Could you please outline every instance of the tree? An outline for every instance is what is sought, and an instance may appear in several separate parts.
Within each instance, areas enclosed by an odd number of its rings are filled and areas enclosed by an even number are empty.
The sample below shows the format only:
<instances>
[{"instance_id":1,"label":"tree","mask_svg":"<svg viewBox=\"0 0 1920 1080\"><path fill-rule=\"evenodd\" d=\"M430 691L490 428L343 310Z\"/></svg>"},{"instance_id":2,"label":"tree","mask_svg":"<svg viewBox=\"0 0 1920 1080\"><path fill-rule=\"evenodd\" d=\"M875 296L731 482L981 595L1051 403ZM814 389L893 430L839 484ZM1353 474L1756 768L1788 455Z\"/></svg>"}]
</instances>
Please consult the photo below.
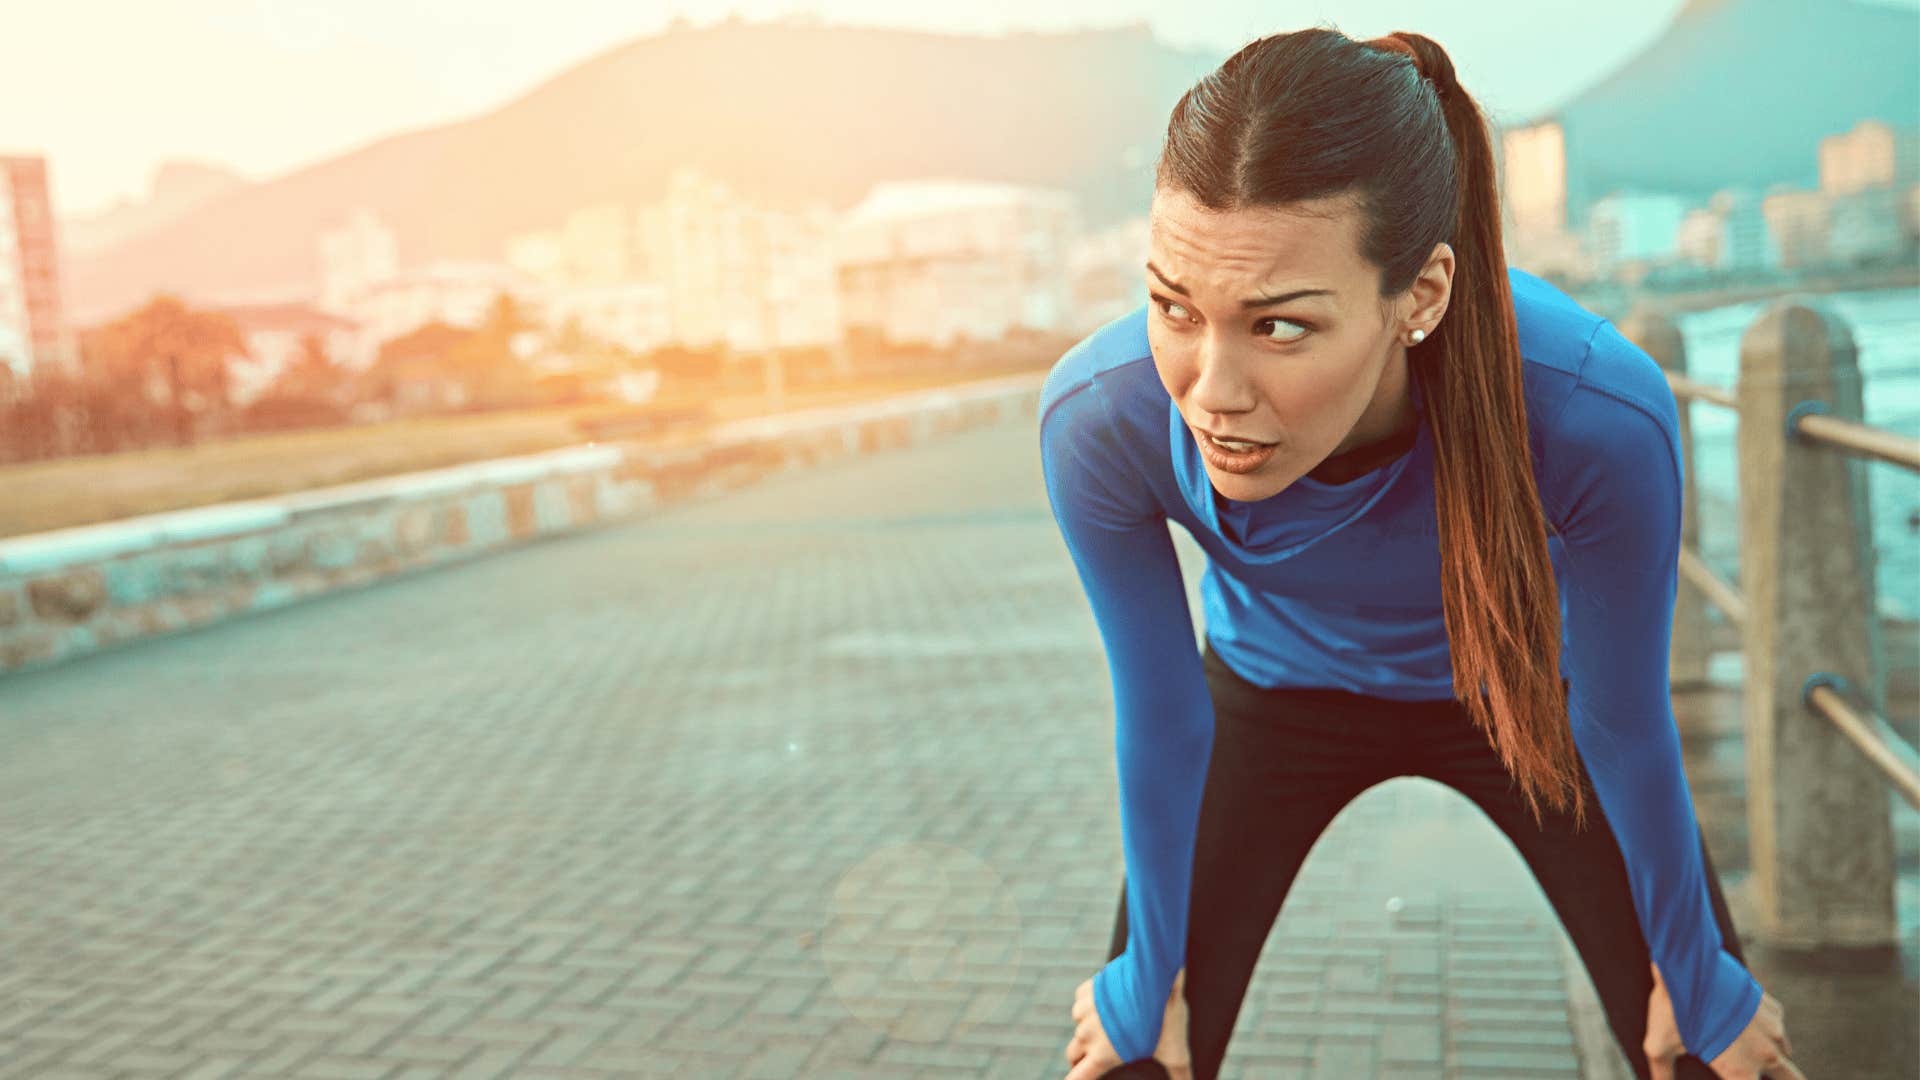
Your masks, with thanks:
<instances>
[{"instance_id":1,"label":"tree","mask_svg":"<svg viewBox=\"0 0 1920 1080\"><path fill-rule=\"evenodd\" d=\"M525 403L534 399L534 378L513 350L516 337L537 327L523 306L506 293L497 294L479 327L470 330L435 321L382 344L375 363L365 376L365 393L401 408L488 408Z\"/></svg>"},{"instance_id":2,"label":"tree","mask_svg":"<svg viewBox=\"0 0 1920 1080\"><path fill-rule=\"evenodd\" d=\"M276 396L338 404L337 399L346 380L346 374L328 353L324 342L318 334L309 333L302 336L300 357L277 377L271 391Z\"/></svg>"},{"instance_id":3,"label":"tree","mask_svg":"<svg viewBox=\"0 0 1920 1080\"><path fill-rule=\"evenodd\" d=\"M338 424L348 415L343 397L350 376L330 358L323 341L318 335L310 333L302 336L299 357L277 376L266 392L247 409L246 421L249 427L260 429L280 429Z\"/></svg>"},{"instance_id":4,"label":"tree","mask_svg":"<svg viewBox=\"0 0 1920 1080\"><path fill-rule=\"evenodd\" d=\"M509 341L513 336L521 331L534 328L535 324L528 315L524 305L504 291L496 294L479 332L496 338L501 341Z\"/></svg>"},{"instance_id":5,"label":"tree","mask_svg":"<svg viewBox=\"0 0 1920 1080\"><path fill-rule=\"evenodd\" d=\"M381 344L374 363L363 375L362 397L384 401L393 407L438 406L444 402L443 385L453 379L449 358L457 346L473 335L473 331L435 320Z\"/></svg>"},{"instance_id":6,"label":"tree","mask_svg":"<svg viewBox=\"0 0 1920 1080\"><path fill-rule=\"evenodd\" d=\"M102 372L115 384L131 388L140 399L151 405L163 400L173 418L176 445L192 445L195 413L230 409L228 361L248 356L244 340L234 320L219 312L192 309L176 296L159 293L141 308L102 328L95 341Z\"/></svg>"},{"instance_id":7,"label":"tree","mask_svg":"<svg viewBox=\"0 0 1920 1080\"><path fill-rule=\"evenodd\" d=\"M521 304L503 292L497 295L480 327L454 345L446 356L447 366L466 387L469 401L477 408L493 408L525 403L533 399L534 379L515 351L514 344L518 334L536 328Z\"/></svg>"}]
</instances>

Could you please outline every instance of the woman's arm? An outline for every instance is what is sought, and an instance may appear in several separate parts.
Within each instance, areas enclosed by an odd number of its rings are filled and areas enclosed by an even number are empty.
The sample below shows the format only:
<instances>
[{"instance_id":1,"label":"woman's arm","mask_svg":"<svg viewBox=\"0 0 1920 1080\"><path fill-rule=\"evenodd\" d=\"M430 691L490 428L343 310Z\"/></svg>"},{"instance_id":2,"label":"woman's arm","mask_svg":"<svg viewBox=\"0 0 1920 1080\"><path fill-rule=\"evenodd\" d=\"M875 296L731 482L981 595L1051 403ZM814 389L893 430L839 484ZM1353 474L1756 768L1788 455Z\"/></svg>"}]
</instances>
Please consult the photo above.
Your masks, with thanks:
<instances>
[{"instance_id":1,"label":"woman's arm","mask_svg":"<svg viewBox=\"0 0 1920 1080\"><path fill-rule=\"evenodd\" d=\"M1195 834L1213 734L1213 717L1180 569L1163 512L1134 480L1134 472L1112 437L1112 427L1097 382L1069 392L1041 416L1041 459L1049 502L1090 603L1106 651L1115 707L1115 746L1126 879L1128 934L1126 949L1095 975L1093 1000L1106 1035L1124 1062L1152 1056L1175 975L1183 965Z\"/></svg>"},{"instance_id":2,"label":"woman's arm","mask_svg":"<svg viewBox=\"0 0 1920 1080\"><path fill-rule=\"evenodd\" d=\"M1609 326L1594 341L1588 364L1604 363L1610 391L1576 390L1557 428L1557 457L1567 509L1563 535L1565 638L1572 733L1622 853L1640 926L1668 987L1680 1034L1689 1053L1710 1062L1742 1033L1759 1008L1763 989L1727 950L1709 900L1692 797L1684 771L1668 678L1682 511L1677 404L1656 364Z\"/></svg>"}]
</instances>

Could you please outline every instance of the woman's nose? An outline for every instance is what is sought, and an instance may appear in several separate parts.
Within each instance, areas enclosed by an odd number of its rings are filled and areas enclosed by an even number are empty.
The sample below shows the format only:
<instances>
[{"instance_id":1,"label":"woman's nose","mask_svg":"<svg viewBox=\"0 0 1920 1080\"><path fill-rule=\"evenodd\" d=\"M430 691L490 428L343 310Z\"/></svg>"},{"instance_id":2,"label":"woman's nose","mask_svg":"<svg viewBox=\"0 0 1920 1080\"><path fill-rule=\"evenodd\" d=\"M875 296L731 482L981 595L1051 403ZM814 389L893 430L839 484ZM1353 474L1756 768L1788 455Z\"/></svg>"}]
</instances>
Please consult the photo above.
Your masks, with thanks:
<instances>
[{"instance_id":1,"label":"woman's nose","mask_svg":"<svg viewBox=\"0 0 1920 1080\"><path fill-rule=\"evenodd\" d=\"M1226 414L1245 412L1253 406L1247 382L1233 360L1217 352L1211 352L1204 347L1197 360L1198 370L1190 395L1194 406L1209 413Z\"/></svg>"}]
</instances>

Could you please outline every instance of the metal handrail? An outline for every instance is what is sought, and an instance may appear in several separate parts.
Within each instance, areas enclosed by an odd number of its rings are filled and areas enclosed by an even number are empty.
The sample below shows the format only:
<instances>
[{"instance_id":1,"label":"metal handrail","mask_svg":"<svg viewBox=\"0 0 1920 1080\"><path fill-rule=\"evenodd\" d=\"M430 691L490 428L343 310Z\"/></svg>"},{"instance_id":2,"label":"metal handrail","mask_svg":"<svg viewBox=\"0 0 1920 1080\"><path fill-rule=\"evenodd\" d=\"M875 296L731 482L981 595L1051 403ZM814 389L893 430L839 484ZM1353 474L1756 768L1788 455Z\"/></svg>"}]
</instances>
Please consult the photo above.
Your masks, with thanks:
<instances>
[{"instance_id":1,"label":"metal handrail","mask_svg":"<svg viewBox=\"0 0 1920 1080\"><path fill-rule=\"evenodd\" d=\"M1920 809L1920 769L1914 764L1920 757L1886 721L1876 713L1857 711L1829 681L1811 681L1803 699L1811 709L1835 725L1886 778L1910 805Z\"/></svg>"},{"instance_id":2,"label":"metal handrail","mask_svg":"<svg viewBox=\"0 0 1920 1080\"><path fill-rule=\"evenodd\" d=\"M1724 389L1695 381L1685 376L1668 371L1665 376L1676 397L1681 400L1697 400L1738 411L1737 400L1733 393Z\"/></svg>"},{"instance_id":3,"label":"metal handrail","mask_svg":"<svg viewBox=\"0 0 1920 1080\"><path fill-rule=\"evenodd\" d=\"M1920 807L1920 755L1878 713L1858 713L1823 676L1815 676L1804 696L1808 707L1834 724L1868 759L1912 806ZM1683 548L1679 554L1679 568L1683 576L1723 613L1732 625L1743 627L1748 614L1743 594L1720 578L1695 551Z\"/></svg>"},{"instance_id":4,"label":"metal handrail","mask_svg":"<svg viewBox=\"0 0 1920 1080\"><path fill-rule=\"evenodd\" d=\"M1655 359L1679 408L1681 465L1691 476L1695 441L1688 425L1695 402L1733 411L1739 431L1739 483L1753 483L1761 517L1742 513L1743 574L1720 577L1690 534L1676 554L1678 575L1692 593L1680 599L1670 657L1679 672L1710 675L1712 639L1704 613L1717 608L1736 632L1748 663L1745 726L1750 737L1747 771L1753 797L1767 799L1766 812L1784 820L1783 827L1755 837L1755 862L1772 902L1772 930L1824 944L1839 939L1804 901L1812 877L1781 872L1782 863L1801 859L1829 874L1846 864L1824 841L1834 833L1822 817L1878 835L1887 806L1884 782L1909 806L1920 810L1920 756L1910 738L1887 723L1881 702L1834 672L1815 670L1799 688L1798 703L1778 680L1820 666L1823 651L1857 665L1865 660L1857 632L1866 620L1877 620L1872 591L1853 588L1855 575L1871 581L1872 563L1818 558L1835 535L1811 512L1794 515L1795 499L1837 514L1844 498L1850 511L1860 506L1854 458L1920 472L1920 439L1865 423L1854 337L1843 319L1778 304L1744 338L1734 385L1715 386L1687 376L1684 336L1659 310L1639 310L1631 322ZM1894 867L1880 861L1848 873L1839 889L1850 903L1863 896L1882 903ZM1806 780L1809 798L1780 801L1776 769L1820 769ZM1820 595L1801 598L1773 587L1775 574L1822 574ZM1793 632L1789 624L1803 618L1835 632L1818 637ZM1700 492L1689 484L1684 518L1691 534ZM1844 738L1862 758L1837 750L1830 731ZM1771 593L1747 596L1741 583ZM1781 484L1812 486L1806 491L1785 490ZM1854 528L1851 512L1840 524Z\"/></svg>"},{"instance_id":5,"label":"metal handrail","mask_svg":"<svg viewBox=\"0 0 1920 1080\"><path fill-rule=\"evenodd\" d=\"M1834 724L1867 758L1909 803L1920 809L1920 765L1920 755L1881 717L1873 713L1862 714L1854 710L1832 687L1829 676L1817 675L1810 679L1804 699L1808 707ZM1736 628L1744 628L1748 609L1742 592L1720 578L1695 551L1682 547L1678 560L1679 571L1708 601L1715 605Z\"/></svg>"},{"instance_id":6,"label":"metal handrail","mask_svg":"<svg viewBox=\"0 0 1920 1080\"><path fill-rule=\"evenodd\" d=\"M1802 413L1798 410L1789 419L1792 430L1802 439L1920 472L1920 438L1909 437L1878 427L1824 414L1819 408ZM1737 396L1731 391L1662 369L1677 400L1698 401L1738 411Z\"/></svg>"},{"instance_id":7,"label":"metal handrail","mask_svg":"<svg viewBox=\"0 0 1920 1080\"><path fill-rule=\"evenodd\" d=\"M1804 439L1848 451L1858 456L1869 457L1920 473L1920 438L1911 438L1883 429L1836 417L1814 413L1808 413L1795 418L1794 431Z\"/></svg>"},{"instance_id":8,"label":"metal handrail","mask_svg":"<svg viewBox=\"0 0 1920 1080\"><path fill-rule=\"evenodd\" d=\"M1804 696L1807 706L1834 724L1874 764L1909 803L1920 809L1920 769L1913 764L1920 757L1878 714L1856 712L1835 689L1815 676ZM1788 428L1799 439L1920 472L1920 440L1854 421L1826 415L1821 402L1806 402L1789 412ZM1748 610L1744 595L1730 583L1721 580L1694 549L1682 548L1678 557L1678 571L1737 628L1745 627ZM1662 369L1677 401L1700 401L1739 412L1736 393Z\"/></svg>"},{"instance_id":9,"label":"metal handrail","mask_svg":"<svg viewBox=\"0 0 1920 1080\"><path fill-rule=\"evenodd\" d=\"M1744 627L1747 617L1747 607L1744 597L1735 587L1719 578L1700 556L1692 549L1682 548L1679 553L1679 569L1682 575L1722 612L1735 627Z\"/></svg>"}]
</instances>

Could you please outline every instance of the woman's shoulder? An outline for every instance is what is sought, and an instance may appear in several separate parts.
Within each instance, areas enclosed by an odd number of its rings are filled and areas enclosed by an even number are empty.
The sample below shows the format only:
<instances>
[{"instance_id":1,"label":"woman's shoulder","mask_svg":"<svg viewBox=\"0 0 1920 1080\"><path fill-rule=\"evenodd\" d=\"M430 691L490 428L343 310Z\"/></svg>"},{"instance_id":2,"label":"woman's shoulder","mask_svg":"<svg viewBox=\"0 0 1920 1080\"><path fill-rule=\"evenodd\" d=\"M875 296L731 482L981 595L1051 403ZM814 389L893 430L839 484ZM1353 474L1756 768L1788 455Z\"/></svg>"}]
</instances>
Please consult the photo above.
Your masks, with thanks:
<instances>
[{"instance_id":1,"label":"woman's shoulder","mask_svg":"<svg viewBox=\"0 0 1920 1080\"><path fill-rule=\"evenodd\" d=\"M1543 426L1561 441L1572 439L1592 447L1627 428L1648 423L1670 435L1677 426L1675 399L1658 363L1606 318L1587 309L1551 283L1517 268L1509 268L1532 425Z\"/></svg>"},{"instance_id":2,"label":"woman's shoulder","mask_svg":"<svg viewBox=\"0 0 1920 1080\"><path fill-rule=\"evenodd\" d=\"M1551 515L1568 511L1600 486L1616 488L1650 484L1675 472L1678 452L1678 408L1663 371L1647 352L1624 335L1611 321L1586 309L1550 283L1519 270L1510 270L1523 362L1529 429L1542 495Z\"/></svg>"},{"instance_id":3,"label":"woman's shoulder","mask_svg":"<svg viewBox=\"0 0 1920 1080\"><path fill-rule=\"evenodd\" d=\"M1087 412L1101 418L1143 403L1143 379L1164 400L1166 395L1155 374L1146 329L1147 305L1143 304L1094 330L1071 347L1054 363L1043 384L1037 409L1040 424L1088 421L1072 417ZM1144 400L1150 403L1151 393Z\"/></svg>"},{"instance_id":4,"label":"woman's shoulder","mask_svg":"<svg viewBox=\"0 0 1920 1080\"><path fill-rule=\"evenodd\" d=\"M1507 269L1521 353L1532 376L1554 371L1570 380L1576 378L1588 346L1604 318L1584 307L1553 283L1517 267Z\"/></svg>"},{"instance_id":5,"label":"woman's shoulder","mask_svg":"<svg viewBox=\"0 0 1920 1080\"><path fill-rule=\"evenodd\" d=\"M1113 520L1139 520L1159 512L1154 475L1171 475L1168 429L1170 401L1155 369L1146 336L1145 304L1097 329L1068 350L1052 367L1043 385L1038 408L1043 469L1073 498L1090 499L1097 488L1101 511Z\"/></svg>"}]
</instances>

